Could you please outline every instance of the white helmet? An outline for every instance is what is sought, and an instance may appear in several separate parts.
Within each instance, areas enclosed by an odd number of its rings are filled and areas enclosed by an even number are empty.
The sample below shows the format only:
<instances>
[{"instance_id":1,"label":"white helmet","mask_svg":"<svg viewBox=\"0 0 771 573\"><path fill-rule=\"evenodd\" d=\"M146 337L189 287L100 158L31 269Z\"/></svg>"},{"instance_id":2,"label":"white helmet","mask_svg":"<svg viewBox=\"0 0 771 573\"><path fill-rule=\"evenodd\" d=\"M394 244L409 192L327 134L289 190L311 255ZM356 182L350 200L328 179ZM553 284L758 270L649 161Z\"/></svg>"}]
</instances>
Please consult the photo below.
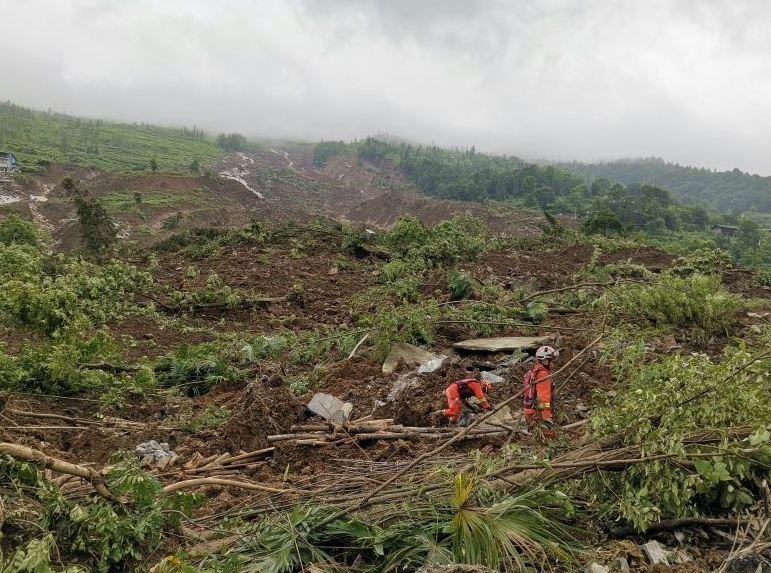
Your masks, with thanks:
<instances>
[{"instance_id":1,"label":"white helmet","mask_svg":"<svg viewBox=\"0 0 771 573\"><path fill-rule=\"evenodd\" d=\"M538 348L536 352L535 357L540 360L555 358L559 356L559 351L549 346L543 346Z\"/></svg>"}]
</instances>

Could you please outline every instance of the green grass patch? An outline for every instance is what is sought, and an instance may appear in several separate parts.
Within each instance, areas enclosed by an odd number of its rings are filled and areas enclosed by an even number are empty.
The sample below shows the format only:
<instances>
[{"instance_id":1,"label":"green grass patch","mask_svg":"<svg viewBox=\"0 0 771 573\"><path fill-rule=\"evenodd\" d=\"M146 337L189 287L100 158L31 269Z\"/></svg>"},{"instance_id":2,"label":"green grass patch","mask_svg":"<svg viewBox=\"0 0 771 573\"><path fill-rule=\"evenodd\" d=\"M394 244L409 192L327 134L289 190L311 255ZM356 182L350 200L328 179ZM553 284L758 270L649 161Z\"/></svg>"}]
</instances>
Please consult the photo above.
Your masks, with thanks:
<instances>
[{"instance_id":1,"label":"green grass patch","mask_svg":"<svg viewBox=\"0 0 771 573\"><path fill-rule=\"evenodd\" d=\"M162 208L177 207L183 205L189 205L202 206L206 205L208 199L204 190L183 191L155 190L137 192L126 189L102 196L100 200L104 207L111 212L118 212L133 211L140 207Z\"/></svg>"}]
</instances>

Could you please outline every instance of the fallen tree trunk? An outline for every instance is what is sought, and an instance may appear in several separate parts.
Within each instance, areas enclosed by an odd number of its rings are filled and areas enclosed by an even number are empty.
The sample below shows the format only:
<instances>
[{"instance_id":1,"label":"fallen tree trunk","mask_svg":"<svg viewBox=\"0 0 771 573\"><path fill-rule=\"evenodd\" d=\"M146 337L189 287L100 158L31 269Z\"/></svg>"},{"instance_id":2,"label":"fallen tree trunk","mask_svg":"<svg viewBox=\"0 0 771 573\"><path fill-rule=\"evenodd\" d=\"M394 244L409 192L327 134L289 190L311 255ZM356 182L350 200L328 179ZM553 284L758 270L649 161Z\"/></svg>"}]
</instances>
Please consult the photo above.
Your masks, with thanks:
<instances>
[{"instance_id":1,"label":"fallen tree trunk","mask_svg":"<svg viewBox=\"0 0 771 573\"><path fill-rule=\"evenodd\" d=\"M107 488L105 482L104 477L98 472L92 468L81 466L49 456L41 451L14 444L4 442L0 442L0 454L6 454L16 459L24 460L39 464L46 468L57 472L82 478L91 484L99 495L111 501L120 502Z\"/></svg>"}]
</instances>

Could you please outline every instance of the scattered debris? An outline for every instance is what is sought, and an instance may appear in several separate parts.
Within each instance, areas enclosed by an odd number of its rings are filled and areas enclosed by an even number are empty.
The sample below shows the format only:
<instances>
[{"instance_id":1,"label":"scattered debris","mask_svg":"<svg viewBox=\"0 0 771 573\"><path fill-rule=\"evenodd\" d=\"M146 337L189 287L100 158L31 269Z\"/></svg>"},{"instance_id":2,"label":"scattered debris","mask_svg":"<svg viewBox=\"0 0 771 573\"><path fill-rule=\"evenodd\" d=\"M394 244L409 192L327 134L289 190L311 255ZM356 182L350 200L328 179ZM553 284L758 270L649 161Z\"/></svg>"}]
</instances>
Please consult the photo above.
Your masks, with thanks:
<instances>
[{"instance_id":1,"label":"scattered debris","mask_svg":"<svg viewBox=\"0 0 771 573\"><path fill-rule=\"evenodd\" d=\"M353 409L353 404L349 402L345 402L329 394L323 393L315 393L307 407L313 414L320 416L327 420L331 420L338 424L346 423Z\"/></svg>"},{"instance_id":2,"label":"scattered debris","mask_svg":"<svg viewBox=\"0 0 771 573\"><path fill-rule=\"evenodd\" d=\"M140 459L142 465L153 466L163 469L174 463L178 455L172 450L167 442L160 443L154 440L150 440L139 445L135 449Z\"/></svg>"},{"instance_id":3,"label":"scattered debris","mask_svg":"<svg viewBox=\"0 0 771 573\"><path fill-rule=\"evenodd\" d=\"M446 357L427 351L419 347L406 343L399 343L392 346L389 354L383 363L382 368L382 373L387 374L395 372L400 363L410 366L421 366L423 372L432 372L438 368Z\"/></svg>"}]
</instances>

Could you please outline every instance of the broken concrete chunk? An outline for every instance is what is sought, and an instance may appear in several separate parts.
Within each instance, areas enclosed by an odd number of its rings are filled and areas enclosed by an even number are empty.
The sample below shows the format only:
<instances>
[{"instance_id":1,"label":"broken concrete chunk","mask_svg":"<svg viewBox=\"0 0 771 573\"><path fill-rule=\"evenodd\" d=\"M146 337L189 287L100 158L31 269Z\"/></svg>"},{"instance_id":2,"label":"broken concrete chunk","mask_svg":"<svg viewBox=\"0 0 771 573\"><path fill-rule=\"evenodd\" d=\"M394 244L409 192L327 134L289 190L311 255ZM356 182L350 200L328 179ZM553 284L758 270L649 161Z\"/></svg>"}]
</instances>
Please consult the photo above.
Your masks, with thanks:
<instances>
[{"instance_id":1,"label":"broken concrete chunk","mask_svg":"<svg viewBox=\"0 0 771 573\"><path fill-rule=\"evenodd\" d=\"M445 357L441 357L432 359L420 365L417 369L418 373L429 373L433 372L439 368L444 361Z\"/></svg>"},{"instance_id":2,"label":"broken concrete chunk","mask_svg":"<svg viewBox=\"0 0 771 573\"><path fill-rule=\"evenodd\" d=\"M668 558L670 553L664 546L655 540L651 540L641 546L643 551L647 558L650 565L653 566L660 564L666 565L670 565Z\"/></svg>"},{"instance_id":3,"label":"broken concrete chunk","mask_svg":"<svg viewBox=\"0 0 771 573\"><path fill-rule=\"evenodd\" d=\"M350 402L345 402L342 407L334 412L329 420L336 424L341 425L345 423L350 419L350 415L353 409L353 404Z\"/></svg>"},{"instance_id":4,"label":"broken concrete chunk","mask_svg":"<svg viewBox=\"0 0 771 573\"><path fill-rule=\"evenodd\" d=\"M506 379L492 372L486 371L482 371L480 375L481 380L490 382L494 384L504 383Z\"/></svg>"},{"instance_id":5,"label":"broken concrete chunk","mask_svg":"<svg viewBox=\"0 0 771 573\"><path fill-rule=\"evenodd\" d=\"M336 411L343 411L346 403L332 395L320 392L313 395L307 407L313 414L318 415L328 420L332 418ZM349 412L349 414L353 407L351 403Z\"/></svg>"},{"instance_id":6,"label":"broken concrete chunk","mask_svg":"<svg viewBox=\"0 0 771 573\"><path fill-rule=\"evenodd\" d=\"M393 373L400 362L410 365L418 366L431 363L434 364L436 360L439 360L439 366L445 357L438 355L416 346L406 343L397 343L392 346L389 354L382 365L382 372L386 374Z\"/></svg>"}]
</instances>

